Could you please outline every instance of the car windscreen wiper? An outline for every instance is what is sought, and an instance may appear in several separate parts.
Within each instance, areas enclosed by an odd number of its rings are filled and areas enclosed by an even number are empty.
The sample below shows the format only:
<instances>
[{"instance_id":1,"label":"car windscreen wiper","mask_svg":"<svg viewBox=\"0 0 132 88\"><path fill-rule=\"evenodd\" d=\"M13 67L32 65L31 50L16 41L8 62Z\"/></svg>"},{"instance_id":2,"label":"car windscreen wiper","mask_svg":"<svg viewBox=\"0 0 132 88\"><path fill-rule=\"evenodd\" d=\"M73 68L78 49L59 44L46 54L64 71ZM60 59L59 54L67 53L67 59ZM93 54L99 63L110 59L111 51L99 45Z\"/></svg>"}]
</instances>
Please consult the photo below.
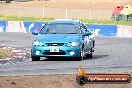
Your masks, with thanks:
<instances>
[{"instance_id":1,"label":"car windscreen wiper","mask_svg":"<svg viewBox=\"0 0 132 88\"><path fill-rule=\"evenodd\" d=\"M68 34L80 34L78 33L65 33Z\"/></svg>"},{"instance_id":2,"label":"car windscreen wiper","mask_svg":"<svg viewBox=\"0 0 132 88\"><path fill-rule=\"evenodd\" d=\"M56 33L48 33L51 34L58 34Z\"/></svg>"},{"instance_id":3,"label":"car windscreen wiper","mask_svg":"<svg viewBox=\"0 0 132 88\"><path fill-rule=\"evenodd\" d=\"M44 34L58 34L56 33L40 33L41 35Z\"/></svg>"}]
</instances>

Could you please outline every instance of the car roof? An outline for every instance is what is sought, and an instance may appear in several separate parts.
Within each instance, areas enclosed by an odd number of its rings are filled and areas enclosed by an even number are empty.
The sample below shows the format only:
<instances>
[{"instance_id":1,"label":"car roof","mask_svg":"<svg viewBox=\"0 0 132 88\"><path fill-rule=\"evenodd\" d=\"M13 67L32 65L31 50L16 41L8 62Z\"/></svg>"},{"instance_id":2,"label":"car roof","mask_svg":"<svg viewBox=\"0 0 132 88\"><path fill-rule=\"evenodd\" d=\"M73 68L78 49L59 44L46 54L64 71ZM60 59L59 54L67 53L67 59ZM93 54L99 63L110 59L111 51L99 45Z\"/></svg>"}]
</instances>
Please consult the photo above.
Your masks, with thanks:
<instances>
[{"instance_id":1,"label":"car roof","mask_svg":"<svg viewBox=\"0 0 132 88\"><path fill-rule=\"evenodd\" d=\"M53 20L47 23L48 24L52 24L61 23L74 24L80 24L80 21L78 20L66 19L56 19L54 20Z\"/></svg>"}]
</instances>

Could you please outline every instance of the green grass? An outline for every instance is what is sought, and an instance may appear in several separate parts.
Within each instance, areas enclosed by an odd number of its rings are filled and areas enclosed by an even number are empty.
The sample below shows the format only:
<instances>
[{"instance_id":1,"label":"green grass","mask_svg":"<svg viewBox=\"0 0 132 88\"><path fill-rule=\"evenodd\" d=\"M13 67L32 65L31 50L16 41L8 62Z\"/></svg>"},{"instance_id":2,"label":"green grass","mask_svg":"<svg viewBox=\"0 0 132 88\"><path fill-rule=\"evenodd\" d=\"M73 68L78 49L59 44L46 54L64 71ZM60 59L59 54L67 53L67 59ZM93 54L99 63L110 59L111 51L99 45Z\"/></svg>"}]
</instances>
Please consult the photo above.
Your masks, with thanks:
<instances>
[{"instance_id":1,"label":"green grass","mask_svg":"<svg viewBox=\"0 0 132 88\"><path fill-rule=\"evenodd\" d=\"M0 59L2 59L10 56L11 55L9 51L5 49L1 49L0 47Z\"/></svg>"},{"instance_id":2,"label":"green grass","mask_svg":"<svg viewBox=\"0 0 132 88\"><path fill-rule=\"evenodd\" d=\"M13 21L22 21L35 22L45 22L55 19L53 18L40 18L28 17L24 17L10 16L0 16L0 20L4 20ZM132 21L120 21L106 20L94 20L82 19L78 19L85 23L92 24L107 24L111 25L112 24L123 25L127 25L132 26Z\"/></svg>"},{"instance_id":3,"label":"green grass","mask_svg":"<svg viewBox=\"0 0 132 88\"><path fill-rule=\"evenodd\" d=\"M4 20L13 21L22 21L35 22L45 22L55 19L53 18L40 18L28 17L24 17L10 16L0 16L0 20Z\"/></svg>"},{"instance_id":4,"label":"green grass","mask_svg":"<svg viewBox=\"0 0 132 88\"><path fill-rule=\"evenodd\" d=\"M120 21L106 20L90 20L84 19L80 19L81 21L85 23L96 24L108 24L109 25L114 24L117 25L115 24L120 25L125 25L132 26L132 21Z\"/></svg>"}]
</instances>

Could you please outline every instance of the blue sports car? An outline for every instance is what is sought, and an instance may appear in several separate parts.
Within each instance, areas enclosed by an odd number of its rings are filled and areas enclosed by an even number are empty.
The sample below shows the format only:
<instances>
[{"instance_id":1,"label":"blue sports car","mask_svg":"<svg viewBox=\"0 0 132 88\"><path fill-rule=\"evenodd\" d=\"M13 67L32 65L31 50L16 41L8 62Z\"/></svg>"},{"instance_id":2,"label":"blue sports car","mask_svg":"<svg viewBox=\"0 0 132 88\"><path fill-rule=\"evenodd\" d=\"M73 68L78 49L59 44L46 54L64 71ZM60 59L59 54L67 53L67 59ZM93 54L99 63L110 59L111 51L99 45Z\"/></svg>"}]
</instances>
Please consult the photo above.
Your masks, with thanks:
<instances>
[{"instance_id":1,"label":"blue sports car","mask_svg":"<svg viewBox=\"0 0 132 88\"><path fill-rule=\"evenodd\" d=\"M36 61L40 60L40 57L52 57L50 56L57 57L75 57L76 59L80 59L80 60L84 58L84 57L88 57L92 58L92 52L94 52L94 38L91 37L92 33L89 30L81 21L77 20L72 20L60 19L62 20L57 19L59 20L54 20L46 23L40 31L41 32L32 32L32 34L37 35L34 40L32 44L31 55L32 61Z\"/></svg>"}]
</instances>

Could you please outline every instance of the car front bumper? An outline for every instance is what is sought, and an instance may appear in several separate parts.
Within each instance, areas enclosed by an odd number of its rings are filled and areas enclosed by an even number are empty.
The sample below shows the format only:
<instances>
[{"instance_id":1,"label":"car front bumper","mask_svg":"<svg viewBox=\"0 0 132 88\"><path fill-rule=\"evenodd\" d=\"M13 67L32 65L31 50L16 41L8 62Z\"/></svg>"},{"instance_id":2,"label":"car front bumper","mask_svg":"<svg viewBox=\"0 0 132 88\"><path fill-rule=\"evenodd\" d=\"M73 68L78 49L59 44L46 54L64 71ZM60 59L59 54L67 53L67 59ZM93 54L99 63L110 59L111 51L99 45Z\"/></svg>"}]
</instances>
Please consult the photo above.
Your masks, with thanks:
<instances>
[{"instance_id":1,"label":"car front bumper","mask_svg":"<svg viewBox=\"0 0 132 88\"><path fill-rule=\"evenodd\" d=\"M32 50L31 52L32 56L41 57L56 56L59 57L57 56L68 57L80 57L81 47L72 47L62 46L64 47L60 46L52 46L48 47L40 46L34 46L33 45ZM58 48L59 50L59 52L52 52L49 50L53 48Z\"/></svg>"}]
</instances>

